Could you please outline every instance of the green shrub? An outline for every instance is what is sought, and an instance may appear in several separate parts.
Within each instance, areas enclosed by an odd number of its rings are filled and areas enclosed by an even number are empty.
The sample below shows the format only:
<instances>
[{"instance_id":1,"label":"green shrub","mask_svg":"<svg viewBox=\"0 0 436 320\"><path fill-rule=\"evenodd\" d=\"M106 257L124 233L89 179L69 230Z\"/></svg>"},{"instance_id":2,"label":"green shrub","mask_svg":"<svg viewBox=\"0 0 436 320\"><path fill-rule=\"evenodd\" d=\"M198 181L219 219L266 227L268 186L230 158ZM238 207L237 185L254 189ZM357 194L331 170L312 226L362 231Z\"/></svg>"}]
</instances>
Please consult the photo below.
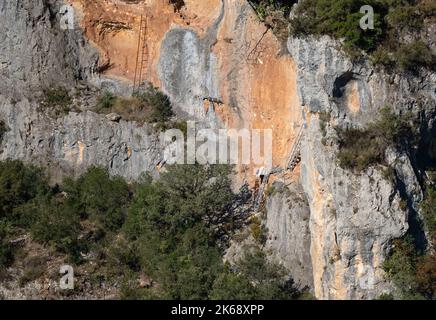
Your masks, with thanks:
<instances>
[{"instance_id":1,"label":"green shrub","mask_svg":"<svg viewBox=\"0 0 436 320\"><path fill-rule=\"evenodd\" d=\"M72 100L68 92L65 88L61 87L54 87L52 88L48 88L43 90L44 96L43 100L40 105L44 106L47 110L47 107L50 111L54 111L56 115L69 113L72 102Z\"/></svg>"},{"instance_id":2,"label":"green shrub","mask_svg":"<svg viewBox=\"0 0 436 320\"><path fill-rule=\"evenodd\" d=\"M259 250L245 252L244 257L236 263L236 270L247 278L254 288L255 295L255 299L262 300L284 300L297 299L301 292L295 287L293 281L286 278L286 271L282 266L268 261L266 254Z\"/></svg>"},{"instance_id":3,"label":"green shrub","mask_svg":"<svg viewBox=\"0 0 436 320\"><path fill-rule=\"evenodd\" d=\"M262 245L266 244L267 239L267 235L266 228L258 217L254 217L251 219L250 230L252 235L256 242L257 242Z\"/></svg>"},{"instance_id":4,"label":"green shrub","mask_svg":"<svg viewBox=\"0 0 436 320\"><path fill-rule=\"evenodd\" d=\"M232 272L227 269L219 275L214 282L210 295L210 299L215 300L252 300L256 298L256 294L255 289L246 276Z\"/></svg>"},{"instance_id":5,"label":"green shrub","mask_svg":"<svg viewBox=\"0 0 436 320\"><path fill-rule=\"evenodd\" d=\"M387 15L386 19L391 27L396 28L400 30L406 28L415 28L419 29L422 27L423 21L420 17L419 13L417 11L415 6L408 4L403 6L393 7Z\"/></svg>"},{"instance_id":6,"label":"green shrub","mask_svg":"<svg viewBox=\"0 0 436 320\"><path fill-rule=\"evenodd\" d=\"M339 148L338 157L341 167L361 171L374 164L385 164L385 151L388 146L399 147L407 147L408 143L414 143L414 134L413 129L410 123L410 116L398 116L392 113L389 108L384 108L380 111L381 115L380 119L372 123L365 129L351 128L344 129L336 128L339 138Z\"/></svg>"},{"instance_id":7,"label":"green shrub","mask_svg":"<svg viewBox=\"0 0 436 320\"><path fill-rule=\"evenodd\" d=\"M387 68L391 68L395 66L395 59L393 55L387 47L383 46L379 46L372 54L370 58L372 63L375 65L381 65Z\"/></svg>"},{"instance_id":8,"label":"green shrub","mask_svg":"<svg viewBox=\"0 0 436 320\"><path fill-rule=\"evenodd\" d=\"M292 5L297 2L294 0L248 0L261 20L265 20L272 11L277 11L281 12L283 16L288 16Z\"/></svg>"},{"instance_id":9,"label":"green shrub","mask_svg":"<svg viewBox=\"0 0 436 320\"><path fill-rule=\"evenodd\" d=\"M128 271L139 272L141 268L140 259L138 248L136 243L127 241L124 237L118 237L115 241L111 241L108 250L107 254L107 258L108 266L110 267L111 275L115 275Z\"/></svg>"},{"instance_id":10,"label":"green shrub","mask_svg":"<svg viewBox=\"0 0 436 320\"><path fill-rule=\"evenodd\" d=\"M9 236L11 227L9 223L4 220L0 219L0 277L3 270L7 267L13 262L14 254L14 250L13 246L9 243L10 238Z\"/></svg>"},{"instance_id":11,"label":"green shrub","mask_svg":"<svg viewBox=\"0 0 436 320\"><path fill-rule=\"evenodd\" d=\"M404 71L417 71L421 67L434 68L436 61L436 57L428 47L421 41L415 41L413 43L401 46L399 48L395 54L397 61L398 66Z\"/></svg>"},{"instance_id":12,"label":"green shrub","mask_svg":"<svg viewBox=\"0 0 436 320\"><path fill-rule=\"evenodd\" d=\"M142 124L142 123L146 121L147 111L143 102L136 96L130 97L115 96L112 93L106 92L99 97L96 108L96 111L104 114L115 113L119 114L123 119L130 121L136 121Z\"/></svg>"},{"instance_id":13,"label":"green shrub","mask_svg":"<svg viewBox=\"0 0 436 320\"><path fill-rule=\"evenodd\" d=\"M436 188L430 188L427 192L424 200L421 205L422 213L424 218L425 226L427 227L430 237L430 241L432 241L433 245L436 245Z\"/></svg>"},{"instance_id":14,"label":"green shrub","mask_svg":"<svg viewBox=\"0 0 436 320\"><path fill-rule=\"evenodd\" d=\"M379 13L383 10L376 10L381 7L377 1L347 0L338 1L322 0L303 0L297 8L294 17L291 21L291 32L297 35L306 34L328 34L337 38L344 38L346 47L354 47L369 51L375 49L383 34L383 20ZM374 22L375 25L373 30L364 30L360 28L359 22L363 15L359 12L362 5L373 5L375 13Z\"/></svg>"},{"instance_id":15,"label":"green shrub","mask_svg":"<svg viewBox=\"0 0 436 320\"><path fill-rule=\"evenodd\" d=\"M409 236L404 239L395 240L393 250L390 255L382 265L388 277L395 285L397 290L394 295L401 299L434 299L436 296L436 256L431 251L424 253L417 251L413 243L413 239Z\"/></svg>"},{"instance_id":16,"label":"green shrub","mask_svg":"<svg viewBox=\"0 0 436 320\"><path fill-rule=\"evenodd\" d=\"M424 295L428 299L436 299L436 254L427 254L418 259L416 270L416 280L418 285L418 289L420 293Z\"/></svg>"},{"instance_id":17,"label":"green shrub","mask_svg":"<svg viewBox=\"0 0 436 320\"><path fill-rule=\"evenodd\" d=\"M164 123L169 120L173 115L172 106L169 97L160 91L155 86L149 85L144 92L139 92L135 94L145 105L149 109L148 115L146 119L149 122Z\"/></svg>"},{"instance_id":18,"label":"green shrub","mask_svg":"<svg viewBox=\"0 0 436 320\"><path fill-rule=\"evenodd\" d=\"M30 226L30 230L32 235L35 240L50 245L58 251L69 255L76 262L80 261L80 253L84 248L84 242L79 241L79 234L82 229L80 222L80 217L73 207L69 205L65 201L48 196L39 198L34 202L33 207L34 222Z\"/></svg>"},{"instance_id":19,"label":"green shrub","mask_svg":"<svg viewBox=\"0 0 436 320\"><path fill-rule=\"evenodd\" d=\"M359 50L363 50L372 54L372 60L374 64L380 64L389 68L397 66L404 70L415 70L419 67L434 68L434 58L429 50L419 41L413 44L401 46L398 40L408 33L413 32L419 37L419 32L424 25L424 21L430 20L430 23L434 22L434 18L436 11L436 3L430 0L407 1L385 0L373 0L369 1L359 0L343 0L339 1L323 0L301 0L290 22L291 33L298 35L305 35L309 34L320 35L326 34L338 39L344 39L345 50L353 58L361 57ZM374 9L374 30L364 30L360 28L359 22L362 16L359 9L364 5L371 5Z\"/></svg>"},{"instance_id":20,"label":"green shrub","mask_svg":"<svg viewBox=\"0 0 436 320\"><path fill-rule=\"evenodd\" d=\"M416 268L417 254L412 239L409 237L403 240L398 240L394 241L394 248L392 254L383 262L383 268L386 273L388 278L394 283L397 289L396 296L402 299L422 299L423 297L418 291L418 285L416 277Z\"/></svg>"},{"instance_id":21,"label":"green shrub","mask_svg":"<svg viewBox=\"0 0 436 320\"><path fill-rule=\"evenodd\" d=\"M67 180L64 187L65 191L69 194L68 201L79 211L81 218L89 218L98 227L106 231L116 231L122 226L125 217L124 213L130 200L130 192L127 183L120 177L110 177L106 169L98 167L91 167L80 178L75 181L71 180Z\"/></svg>"},{"instance_id":22,"label":"green shrub","mask_svg":"<svg viewBox=\"0 0 436 320\"><path fill-rule=\"evenodd\" d=\"M384 293L380 295L377 299L378 300L394 300L394 296L392 294L386 293Z\"/></svg>"},{"instance_id":23,"label":"green shrub","mask_svg":"<svg viewBox=\"0 0 436 320\"><path fill-rule=\"evenodd\" d=\"M0 219L6 218L13 223L19 223L21 218L21 217L14 214L14 210L39 195L47 193L49 189L46 177L42 170L32 166L25 166L22 162L14 160L8 160L0 162Z\"/></svg>"},{"instance_id":24,"label":"green shrub","mask_svg":"<svg viewBox=\"0 0 436 320\"><path fill-rule=\"evenodd\" d=\"M292 0L251 0L250 3L258 16L267 26L271 28L273 32L280 41L285 42L289 35L289 30L288 26L289 22L288 18L289 14L292 4L296 2Z\"/></svg>"},{"instance_id":25,"label":"green shrub","mask_svg":"<svg viewBox=\"0 0 436 320\"><path fill-rule=\"evenodd\" d=\"M139 287L139 284L137 279L137 275L133 272L129 272L128 274L123 277L120 287L120 300L149 300L153 298L149 297L147 289Z\"/></svg>"},{"instance_id":26,"label":"green shrub","mask_svg":"<svg viewBox=\"0 0 436 320\"><path fill-rule=\"evenodd\" d=\"M150 84L144 91L136 91L132 97L126 97L116 96L108 92L103 93L99 98L97 103L96 110L97 112L106 113L116 113L122 116L125 120L142 122L157 123L162 127L170 120L173 115L172 106L169 97Z\"/></svg>"},{"instance_id":27,"label":"green shrub","mask_svg":"<svg viewBox=\"0 0 436 320\"><path fill-rule=\"evenodd\" d=\"M11 241L16 234L15 229L27 226L29 222L27 217L31 214L24 214L22 209L31 201L40 195L44 194L49 191L46 177L41 170L31 166L26 166L21 162L13 160L0 161L0 271L11 264L14 259L14 255L17 248Z\"/></svg>"},{"instance_id":28,"label":"green shrub","mask_svg":"<svg viewBox=\"0 0 436 320\"><path fill-rule=\"evenodd\" d=\"M97 109L100 113L101 112L105 110L110 110L114 105L117 99L115 95L109 92L105 92L98 98L97 105Z\"/></svg>"},{"instance_id":29,"label":"green shrub","mask_svg":"<svg viewBox=\"0 0 436 320\"><path fill-rule=\"evenodd\" d=\"M265 254L257 248L252 252L246 252L242 258L237 262L232 271L227 268L216 278L210 296L211 299L222 300L286 300L297 299L302 297L303 292L296 288L292 280L286 278L286 270L282 267L274 263L269 262Z\"/></svg>"},{"instance_id":30,"label":"green shrub","mask_svg":"<svg viewBox=\"0 0 436 320\"><path fill-rule=\"evenodd\" d=\"M126 222L122 228L129 240L137 242L140 254L141 268L156 281L159 283L161 290L148 292L146 297L172 299L205 299L210 291L215 278L222 268L221 254L216 244L219 235L224 231L218 225L225 221L225 210L232 197L230 186L226 171L217 166L209 168L197 165L169 166L168 171L162 174L161 179L157 182L153 182L148 176L136 189L136 193L131 205Z\"/></svg>"},{"instance_id":31,"label":"green shrub","mask_svg":"<svg viewBox=\"0 0 436 320\"><path fill-rule=\"evenodd\" d=\"M430 0L419 0L417 1L397 1L393 3L390 0L388 3L390 9L386 17L387 22L392 29L403 30L419 30L423 27L425 18L429 18L434 17L436 13L436 5L434 1Z\"/></svg>"}]
</instances>

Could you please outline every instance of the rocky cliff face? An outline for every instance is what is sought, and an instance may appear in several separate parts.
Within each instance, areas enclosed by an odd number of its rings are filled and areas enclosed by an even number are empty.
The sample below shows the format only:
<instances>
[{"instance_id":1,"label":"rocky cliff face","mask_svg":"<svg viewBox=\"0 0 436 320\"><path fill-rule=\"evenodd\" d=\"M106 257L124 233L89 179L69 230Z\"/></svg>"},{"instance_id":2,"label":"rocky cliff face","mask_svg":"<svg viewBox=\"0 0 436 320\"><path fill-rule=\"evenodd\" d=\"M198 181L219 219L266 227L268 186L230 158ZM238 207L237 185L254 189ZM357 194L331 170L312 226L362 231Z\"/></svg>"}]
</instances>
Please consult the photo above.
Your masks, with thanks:
<instances>
[{"instance_id":1,"label":"rocky cliff face","mask_svg":"<svg viewBox=\"0 0 436 320\"><path fill-rule=\"evenodd\" d=\"M156 166L162 158L161 147L158 134L152 126L147 124L141 125L123 120L115 122L103 116L90 111L72 112L64 116L54 118L49 114L38 111L37 104L24 99L13 103L8 99L0 97L0 115L10 130L5 134L0 159L4 160L8 158L20 159L29 163L47 166L51 175L55 181L60 181L65 174L76 176L84 172L91 166L96 165L108 168L109 172L114 175L120 175L130 180L138 179L143 172L156 173Z\"/></svg>"},{"instance_id":2,"label":"rocky cliff face","mask_svg":"<svg viewBox=\"0 0 436 320\"><path fill-rule=\"evenodd\" d=\"M62 2L45 0L31 1L7 1L0 3L0 11L3 22L0 27L0 62L2 67L0 75L0 110L1 118L9 129L3 140L1 159L13 158L48 167L55 180L59 181L64 174L81 174L92 165L100 165L108 168L111 174L124 176L129 179L137 179L144 171L156 174L156 165L162 158L158 135L150 125L141 126L135 123L123 121L113 122L98 114L88 111L90 101L95 102L95 97L98 93L90 90L84 82L105 86L106 80L97 74L101 59L96 48L89 43L80 28L62 30L60 26L62 14L60 12ZM74 112L58 117L40 107L41 90L57 86L72 88L74 93L73 106Z\"/></svg>"},{"instance_id":3,"label":"rocky cliff face","mask_svg":"<svg viewBox=\"0 0 436 320\"><path fill-rule=\"evenodd\" d=\"M290 182L286 183L276 182L272 186L272 191L266 202L265 206L266 212L265 225L268 231L268 236L265 246L265 250L270 253L272 257L292 271L292 276L295 282L301 287L313 288L312 265L312 261L310 251L311 242L310 219L310 207L303 189L301 185L297 182Z\"/></svg>"},{"instance_id":4,"label":"rocky cliff face","mask_svg":"<svg viewBox=\"0 0 436 320\"><path fill-rule=\"evenodd\" d=\"M284 185L266 200L266 225L269 230L265 249L288 268L292 277L305 286L310 286L318 299L370 299L390 290L381 267L392 241L414 228L419 217L418 203L422 197L419 172L411 155L388 150L388 160L395 169L398 183L387 180L377 168L371 168L359 175L341 169L337 164L333 125L365 126L385 104L392 105L398 113L409 110L426 121L420 132L431 137L434 127L436 74L426 72L419 77L388 75L366 63L353 64L330 38L312 39L290 39L284 47L256 17L245 0L185 0L186 6L178 13L164 0L137 1L69 0L76 12L76 30L59 30L59 3L46 0L5 0L0 5L0 73L0 116L10 129L3 138L1 159L14 158L48 166L54 174L68 173L79 174L92 165L104 165L112 173L136 180L144 170L156 175L156 166L162 157L157 135L152 126L125 121L114 122L89 110L92 99L81 93L75 101L75 111L56 118L39 108L37 93L42 88L58 84L73 88L92 86L128 95L134 76L140 15L148 16L147 38L149 47L145 74L148 80L169 95L178 115L213 127L273 129L273 166L284 167L299 129L305 124L301 153L302 163L290 176L274 175L271 180ZM238 174L239 181L254 182L253 168L240 168ZM324 112L332 114L325 135L320 127L319 115ZM406 198L407 206L401 204Z\"/></svg>"},{"instance_id":5,"label":"rocky cliff face","mask_svg":"<svg viewBox=\"0 0 436 320\"><path fill-rule=\"evenodd\" d=\"M4 95L19 99L32 93L32 89L58 84L65 84L65 86L73 86L78 80L89 79L99 60L98 52L87 43L80 30L61 30L60 25L61 14L59 12L61 2L48 0L24 1L20 0L16 1L5 0L0 3L0 13L2 20L0 28L0 92Z\"/></svg>"},{"instance_id":6,"label":"rocky cliff face","mask_svg":"<svg viewBox=\"0 0 436 320\"><path fill-rule=\"evenodd\" d=\"M327 125L326 138L322 133L319 116L322 112L331 114L331 124L363 126L374 120L374 116L382 106L392 105L399 114L411 111L416 114L423 113L430 122L435 109L435 74L424 74L420 79L403 76L389 76L381 72L374 72L373 67L366 64L354 64L342 53L337 50L335 42L326 37L321 39L289 39L288 48L297 66L297 78L299 95L307 126L302 146L301 180L310 205L311 252L315 295L322 298L345 299L373 298L390 289L385 281L381 266L392 239L403 236L410 228L414 228L419 215L418 203L422 198L422 191L419 182L419 174L412 165L408 155L391 150L387 151L390 164L395 168L397 182L388 181L376 168L371 168L358 175L345 171L338 166L336 157L337 145L321 142L336 134L331 125ZM407 199L407 209L400 205L401 199ZM422 234L422 230L413 231ZM424 134L431 136L431 131Z\"/></svg>"}]
</instances>

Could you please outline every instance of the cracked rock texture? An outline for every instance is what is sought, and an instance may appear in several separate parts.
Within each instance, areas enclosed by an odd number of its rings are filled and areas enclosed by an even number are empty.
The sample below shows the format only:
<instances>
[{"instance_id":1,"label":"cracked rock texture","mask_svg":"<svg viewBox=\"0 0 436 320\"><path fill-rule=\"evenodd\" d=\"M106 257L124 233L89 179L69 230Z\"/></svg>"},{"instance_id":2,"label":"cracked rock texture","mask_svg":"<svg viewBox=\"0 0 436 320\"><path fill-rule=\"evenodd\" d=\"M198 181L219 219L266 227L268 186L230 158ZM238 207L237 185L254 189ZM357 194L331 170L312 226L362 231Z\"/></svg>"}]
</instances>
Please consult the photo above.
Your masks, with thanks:
<instances>
[{"instance_id":1,"label":"cracked rock texture","mask_svg":"<svg viewBox=\"0 0 436 320\"><path fill-rule=\"evenodd\" d=\"M66 174L79 175L91 166L96 165L106 167L112 175L121 175L129 180L138 179L142 173L147 172L156 175L156 166L162 158L159 136L151 125L145 124L141 126L134 122L123 121L114 122L101 115L88 111L77 113L71 112L67 115L55 118L45 113L38 112L35 104L26 100L22 100L14 104L0 96L0 115L10 129L5 135L0 159L10 158L23 160L29 163L47 166L52 176L58 181Z\"/></svg>"},{"instance_id":2,"label":"cracked rock texture","mask_svg":"<svg viewBox=\"0 0 436 320\"><path fill-rule=\"evenodd\" d=\"M34 91L31 89L61 84L65 86L72 86L79 80L91 78L93 71L98 63L99 56L97 50L88 45L88 41L83 37L83 33L80 29L68 30L60 30L60 18L59 9L62 2L51 0L3 0L0 4L0 92L16 98L30 95Z\"/></svg>"},{"instance_id":3,"label":"cracked rock texture","mask_svg":"<svg viewBox=\"0 0 436 320\"><path fill-rule=\"evenodd\" d=\"M373 299L391 288L384 275L382 264L390 248L391 241L404 235L409 231L419 238L426 238L417 226L419 219L419 202L422 198L422 190L419 183L420 173L414 168L408 155L394 150L386 150L387 160L395 170L396 183L382 176L381 168L370 168L359 175L339 168L336 156L338 146L333 142L335 134L334 125L346 125L363 126L374 120L379 109L386 105L391 105L396 113L411 112L416 115L421 114L428 120L423 122L422 135L431 137L435 107L436 74L424 71L419 78L408 75L388 75L376 70L368 63L354 64L341 52L337 50L337 43L326 37L318 39L305 39L289 38L288 49L297 66L298 93L307 127L302 143L301 182L308 199L310 210L311 256L315 297L326 299ZM331 121L326 126L325 137L320 129L319 112L331 113ZM402 199L407 199L407 206L401 205Z\"/></svg>"},{"instance_id":4,"label":"cracked rock texture","mask_svg":"<svg viewBox=\"0 0 436 320\"><path fill-rule=\"evenodd\" d=\"M267 200L265 205L266 211L265 225L268 231L268 239L265 245L265 249L269 252L271 252L274 259L291 270L294 281L301 287L313 288L312 273L312 263L310 253L310 243L311 239L309 226L310 214L310 209L305 196L304 191L300 184L296 182L292 182L288 187L281 183L276 181L272 186L274 191Z\"/></svg>"},{"instance_id":5,"label":"cracked rock texture","mask_svg":"<svg viewBox=\"0 0 436 320\"><path fill-rule=\"evenodd\" d=\"M273 133L273 166L284 167L296 136L302 125L306 124L301 151L302 161L295 171L289 185L267 199L265 224L269 230L265 249L286 267L297 282L312 289L316 299L372 299L392 289L381 267L393 240L411 231L425 240L425 231L419 228L419 203L422 198L421 175L413 156L393 150L386 150L387 160L395 170L396 182L386 179L379 168L370 168L359 175L343 170L337 164L334 126L364 126L373 120L379 109L388 104L399 114L410 111L422 120L421 135L430 138L422 143L435 145L436 74L423 70L419 76L390 74L374 68L367 62L354 64L338 48L338 44L327 37L290 38L284 47L256 17L246 0L185 0L186 5L178 14L166 1L68 0L75 10L75 30L60 30L59 0L3 0L0 4L0 117L9 128L2 142L0 159L12 158L47 166L57 181L65 174L80 174L92 165L102 165L115 175L121 175L131 180L136 179L145 171L157 176L156 165L162 158L158 136L151 125L120 120L114 121L81 107L75 99L74 111L55 117L40 107L38 95L43 88L61 85L70 89L79 85L94 86L120 94L129 94L134 75L140 16L144 13L149 19L147 38L149 48L145 71L146 79L169 95L177 113L181 117L199 120L203 125L212 127L270 129ZM254 186L254 166L237 168L237 178ZM332 115L324 136L319 121L319 112L327 112ZM435 32L429 28L428 39Z\"/></svg>"}]
</instances>

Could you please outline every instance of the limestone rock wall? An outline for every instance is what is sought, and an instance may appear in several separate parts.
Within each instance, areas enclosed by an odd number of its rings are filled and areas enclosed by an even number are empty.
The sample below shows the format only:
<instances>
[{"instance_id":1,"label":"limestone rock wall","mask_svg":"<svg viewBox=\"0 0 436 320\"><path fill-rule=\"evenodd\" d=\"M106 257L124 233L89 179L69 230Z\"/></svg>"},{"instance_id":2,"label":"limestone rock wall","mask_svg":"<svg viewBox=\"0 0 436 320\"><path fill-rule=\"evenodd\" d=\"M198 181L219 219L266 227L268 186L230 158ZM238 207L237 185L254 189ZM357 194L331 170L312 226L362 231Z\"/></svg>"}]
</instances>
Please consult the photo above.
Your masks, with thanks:
<instances>
[{"instance_id":1,"label":"limestone rock wall","mask_svg":"<svg viewBox=\"0 0 436 320\"><path fill-rule=\"evenodd\" d=\"M284 266L289 270L293 279L300 288L313 288L312 271L312 262L310 252L311 235L309 227L310 217L310 209L302 186L297 182L292 182L288 185L276 181L272 186L272 193L268 198L265 205L266 213L265 226L267 229L268 238L264 249L271 254L272 258Z\"/></svg>"},{"instance_id":2,"label":"limestone rock wall","mask_svg":"<svg viewBox=\"0 0 436 320\"><path fill-rule=\"evenodd\" d=\"M4 95L13 96L17 99L33 94L32 88L37 88L60 84L67 86L72 86L79 80L90 79L98 63L99 57L96 49L88 45L81 29L69 30L61 30L59 9L62 2L51 0L5 0L0 2L0 15L1 19L0 30L0 93Z\"/></svg>"},{"instance_id":3,"label":"limestone rock wall","mask_svg":"<svg viewBox=\"0 0 436 320\"><path fill-rule=\"evenodd\" d=\"M9 158L22 160L32 164L38 164L48 168L53 178L58 182L66 174L76 176L82 173L91 166L96 165L106 167L112 175L120 175L130 180L138 179L142 173L147 172L156 175L156 166L162 158L162 154L159 135L151 125L145 124L141 126L134 122L123 121L115 122L108 120L104 115L100 115L90 111L78 112L71 112L66 115L57 117L38 111L37 105L25 99L18 102L12 102L0 96L0 116L4 121L9 130L3 138L2 149L0 156L2 160Z\"/></svg>"},{"instance_id":4,"label":"limestone rock wall","mask_svg":"<svg viewBox=\"0 0 436 320\"><path fill-rule=\"evenodd\" d=\"M416 237L422 236L423 231L416 227L419 216L419 201L423 198L419 180L420 174L413 165L409 155L393 150L387 150L387 159L396 172L396 183L382 176L381 169L370 168L358 175L340 168L336 156L338 146L334 143L335 131L332 126L339 125L363 126L376 119L378 110L388 104L398 113L412 112L416 115L421 113L427 116L430 124L435 108L435 74L425 72L420 78L411 75L389 76L380 71L376 72L368 63L354 64L341 52L337 50L337 43L326 37L319 39L289 39L288 48L297 66L298 93L302 104L302 110L307 127L302 144L301 182L309 202L310 210L311 255L315 296L322 299L372 299L390 290L382 269L382 265L393 239L401 237L408 231L414 232ZM331 122L326 124L325 133L321 130L319 116L320 112L331 113ZM421 132L425 135L432 135L429 129L425 120ZM407 206L400 205L401 200L406 198Z\"/></svg>"},{"instance_id":5,"label":"limestone rock wall","mask_svg":"<svg viewBox=\"0 0 436 320\"><path fill-rule=\"evenodd\" d=\"M59 0L4 0L0 4L0 117L9 128L2 142L0 159L13 158L47 166L58 180L65 173L79 174L92 165L104 165L112 173L136 180L144 170L156 175L156 164L163 158L153 126L124 121L114 122L90 111L74 111L55 117L40 109L35 94L50 86L74 87L82 82L121 94L131 94L141 15L148 18L146 79L169 95L179 117L194 119L210 127L273 129L273 166L284 166L296 136L303 123L307 125L301 151L300 177L290 178L296 184L287 192L271 196L266 203L268 234L266 249L292 271L291 275L302 284L311 286L318 299L371 299L390 289L381 267L393 239L403 236L419 219L419 202L422 197L420 175L410 155L387 149L388 160L394 168L402 187L384 178L379 169L371 168L359 175L340 169L335 156L338 147L333 143L323 144L323 138L334 137L334 125L363 126L372 121L380 108L390 103L397 113L411 111L426 121L420 132L424 136L434 129L436 74L424 71L419 78L403 75L388 75L366 63L354 64L338 49L338 44L327 38L288 39L287 50L256 17L246 0L185 0L186 6L178 13L164 0L125 1L117 0L67 0L75 9L76 29L64 31L59 28ZM252 183L254 167L239 167L237 177ZM324 136L319 124L319 112L328 112L332 115ZM400 204L405 197L408 206Z\"/></svg>"}]
</instances>

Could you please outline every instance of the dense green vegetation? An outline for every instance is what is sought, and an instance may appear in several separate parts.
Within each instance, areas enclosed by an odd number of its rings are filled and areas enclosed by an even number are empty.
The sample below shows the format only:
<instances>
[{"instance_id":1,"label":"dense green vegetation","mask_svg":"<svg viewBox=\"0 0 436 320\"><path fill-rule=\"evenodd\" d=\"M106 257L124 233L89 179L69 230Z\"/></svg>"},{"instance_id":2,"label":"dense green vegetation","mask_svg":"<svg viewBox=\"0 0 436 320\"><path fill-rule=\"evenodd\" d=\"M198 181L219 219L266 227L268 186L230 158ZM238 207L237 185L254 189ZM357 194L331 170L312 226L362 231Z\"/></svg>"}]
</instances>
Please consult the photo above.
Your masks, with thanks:
<instances>
[{"instance_id":1,"label":"dense green vegetation","mask_svg":"<svg viewBox=\"0 0 436 320\"><path fill-rule=\"evenodd\" d=\"M432 242L436 245L436 188L434 187L430 187L427 191L427 193L425 199L422 204L422 210L424 218L425 225L427 226L429 233L430 238Z\"/></svg>"},{"instance_id":2,"label":"dense green vegetation","mask_svg":"<svg viewBox=\"0 0 436 320\"><path fill-rule=\"evenodd\" d=\"M167 96L157 88L151 85L150 85L142 92L136 93L136 97L141 101L148 110L147 121L150 122L163 123L169 120L173 114L172 110L172 106L169 97Z\"/></svg>"},{"instance_id":3,"label":"dense green vegetation","mask_svg":"<svg viewBox=\"0 0 436 320\"><path fill-rule=\"evenodd\" d=\"M389 258L384 263L383 267L389 279L393 281L397 289L394 295L394 298L411 300L420 299L436 299L436 256L433 254L424 254L416 250L411 239L407 238L402 240L398 240L394 242L394 248Z\"/></svg>"},{"instance_id":4,"label":"dense green vegetation","mask_svg":"<svg viewBox=\"0 0 436 320\"><path fill-rule=\"evenodd\" d=\"M36 241L50 245L58 251L69 255L73 261L80 261L80 252L86 252L88 245L93 241L84 241L84 234L89 240L98 241L103 240L107 234L120 228L124 220L125 213L122 209L127 205L130 195L126 182L118 177L112 178L101 168L92 168L78 180L67 179L62 188L58 186L50 187L45 176L39 168L25 166L19 161L8 161L0 163L0 196L1 210L0 217L3 229L4 238L9 238L15 235L23 229L28 231ZM82 220L89 220L94 226L89 230L85 230L81 224Z\"/></svg>"},{"instance_id":5,"label":"dense green vegetation","mask_svg":"<svg viewBox=\"0 0 436 320\"><path fill-rule=\"evenodd\" d=\"M120 114L124 119L141 122L157 123L162 126L173 117L172 106L169 97L150 84L144 91L137 92L131 97L126 97L116 96L109 92L104 92L99 98L97 102L96 111L104 113L109 113L114 112Z\"/></svg>"},{"instance_id":6,"label":"dense green vegetation","mask_svg":"<svg viewBox=\"0 0 436 320\"><path fill-rule=\"evenodd\" d=\"M381 115L380 119L370 124L365 128L350 128L344 129L340 128L336 128L339 139L339 148L338 157L341 167L358 171L364 170L372 165L385 163L385 152L388 147L404 148L413 144L414 138L413 126L411 122L411 117L407 115L403 116L397 116L388 108L384 108L380 111Z\"/></svg>"},{"instance_id":7,"label":"dense green vegetation","mask_svg":"<svg viewBox=\"0 0 436 320\"><path fill-rule=\"evenodd\" d=\"M291 21L291 32L295 34L314 34L319 35L324 34L328 34L336 38L344 38L346 46L360 48L366 50L373 50L382 38L385 26L381 15L385 14L386 10L379 1L375 0L370 1L354 0L328 1L330 0L304 0L297 9L295 16ZM360 28L359 21L364 16L360 12L360 8L364 5L371 5L374 9L374 30L364 30Z\"/></svg>"},{"instance_id":8,"label":"dense green vegetation","mask_svg":"<svg viewBox=\"0 0 436 320\"><path fill-rule=\"evenodd\" d=\"M426 20L434 22L436 15L436 3L431 0L342 0L338 1L324 0L301 0L290 20L288 18L291 7L297 1L287 0L252 0L251 2L260 19L272 28L281 40L285 40L289 33L299 36L304 35L329 35L338 39L343 39L346 51L354 58L360 57L360 50L371 53L373 62L390 68L397 67L404 71L417 71L419 67L434 68L436 57L422 40L419 34L423 27ZM360 12L360 8L365 5L371 5L374 10L374 29L362 30L359 23L364 14ZM408 33L408 41L402 41Z\"/></svg>"},{"instance_id":9,"label":"dense green vegetation","mask_svg":"<svg viewBox=\"0 0 436 320\"><path fill-rule=\"evenodd\" d=\"M397 287L396 297L403 299L436 299L436 256L434 251L423 252L416 250L413 239L410 235L405 238L394 241L393 251L388 259L384 262L384 268L388 276ZM424 219L424 227L428 232L430 244L434 248L436 244L436 188L430 186L421 205L421 209Z\"/></svg>"},{"instance_id":10,"label":"dense green vegetation","mask_svg":"<svg viewBox=\"0 0 436 320\"><path fill-rule=\"evenodd\" d=\"M50 186L47 178L40 169L24 165L20 162L8 160L0 163L0 268L4 273L7 267L12 265L17 252L24 249L13 240L25 234L55 253L67 256L71 263L91 268L88 274L95 279L104 279L106 283L121 282L121 297L127 299L231 299L235 298L260 299L289 299L298 298L300 294L286 274L284 269L268 261L264 253L252 247L243 258L231 268L222 261L223 250L233 232L242 224L229 210L229 206L234 197L230 187L228 166L209 166L189 165L169 167L157 182L145 175L139 182L129 185L121 177L111 177L104 169L93 167L77 179L66 179L62 185ZM28 263L34 267L26 269L22 278L22 284L32 280L44 273L44 264L31 258ZM149 285L141 286L137 280L145 274L151 280ZM27 254L20 252L20 260Z\"/></svg>"}]
</instances>

